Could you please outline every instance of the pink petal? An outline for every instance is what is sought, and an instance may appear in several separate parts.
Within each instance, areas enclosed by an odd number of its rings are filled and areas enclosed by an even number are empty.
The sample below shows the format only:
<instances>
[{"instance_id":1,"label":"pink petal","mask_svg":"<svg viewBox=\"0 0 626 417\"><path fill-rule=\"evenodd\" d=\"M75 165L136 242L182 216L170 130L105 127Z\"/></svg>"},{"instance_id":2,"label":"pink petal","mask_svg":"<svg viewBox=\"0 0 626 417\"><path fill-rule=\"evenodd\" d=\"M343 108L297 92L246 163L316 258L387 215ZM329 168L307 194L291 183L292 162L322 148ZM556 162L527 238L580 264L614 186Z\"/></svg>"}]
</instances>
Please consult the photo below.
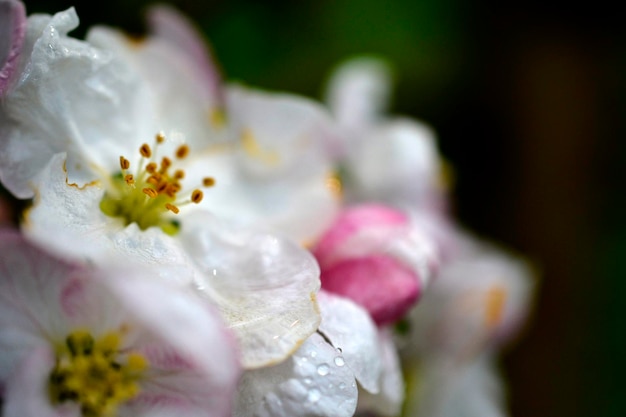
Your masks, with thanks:
<instances>
[{"instance_id":1,"label":"pink petal","mask_svg":"<svg viewBox=\"0 0 626 417\"><path fill-rule=\"evenodd\" d=\"M325 290L342 295L356 302L367 310L378 325L392 323L405 315L405 314L417 300L421 290L419 281L414 272L393 258L383 255L377 255L361 258L347 259L322 272L321 276L322 286Z\"/></svg>"},{"instance_id":2,"label":"pink petal","mask_svg":"<svg viewBox=\"0 0 626 417\"><path fill-rule=\"evenodd\" d=\"M363 229L377 227L390 227L402 225L408 223L408 218L404 213L382 205L370 204L350 208L343 211L337 218L326 234L318 242L313 252L321 265L325 265L330 258L332 254L344 241Z\"/></svg>"},{"instance_id":3,"label":"pink petal","mask_svg":"<svg viewBox=\"0 0 626 417\"><path fill-rule=\"evenodd\" d=\"M151 32L158 37L170 43L186 54L195 65L199 79L205 84L200 87L206 87L211 98L216 101L218 106L223 107L224 103L224 95L220 72L211 54L209 46L202 34L187 18L173 8L163 5L150 7L147 17Z\"/></svg>"},{"instance_id":4,"label":"pink petal","mask_svg":"<svg viewBox=\"0 0 626 417\"><path fill-rule=\"evenodd\" d=\"M16 68L23 44L26 28L26 16L24 4L21 2L13 0L0 0L0 98L4 95L13 81Z\"/></svg>"}]
</instances>

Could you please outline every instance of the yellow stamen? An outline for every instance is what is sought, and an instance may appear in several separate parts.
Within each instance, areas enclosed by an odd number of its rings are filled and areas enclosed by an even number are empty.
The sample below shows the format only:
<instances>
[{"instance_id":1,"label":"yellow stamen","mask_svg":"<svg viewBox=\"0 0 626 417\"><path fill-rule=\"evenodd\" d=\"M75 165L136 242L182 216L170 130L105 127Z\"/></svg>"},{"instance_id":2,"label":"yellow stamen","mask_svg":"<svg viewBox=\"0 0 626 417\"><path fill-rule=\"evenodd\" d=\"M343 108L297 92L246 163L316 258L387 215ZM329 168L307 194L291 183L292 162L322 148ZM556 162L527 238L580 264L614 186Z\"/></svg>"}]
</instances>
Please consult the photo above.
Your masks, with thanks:
<instances>
[{"instance_id":1,"label":"yellow stamen","mask_svg":"<svg viewBox=\"0 0 626 417\"><path fill-rule=\"evenodd\" d=\"M50 374L48 390L51 401L55 404L70 402L79 403L82 417L106 417L115 415L119 405L133 398L138 394L140 389L138 383L143 373L148 367L148 361L142 354L120 351L121 339L119 331L108 333L96 340L89 332L82 330L76 330L68 335L64 345L58 346L56 363Z\"/></svg>"},{"instance_id":2,"label":"yellow stamen","mask_svg":"<svg viewBox=\"0 0 626 417\"><path fill-rule=\"evenodd\" d=\"M130 165L130 161L125 158L126 157L120 156L120 166L123 171L129 169Z\"/></svg>"},{"instance_id":3,"label":"yellow stamen","mask_svg":"<svg viewBox=\"0 0 626 417\"><path fill-rule=\"evenodd\" d=\"M506 290L500 286L495 286L490 288L486 296L485 323L488 328L493 328L501 322L504 311L507 295Z\"/></svg>"},{"instance_id":4,"label":"yellow stamen","mask_svg":"<svg viewBox=\"0 0 626 417\"><path fill-rule=\"evenodd\" d=\"M200 203L202 201L203 197L203 193L201 190L197 189L192 192L191 201L196 204Z\"/></svg>"},{"instance_id":5,"label":"yellow stamen","mask_svg":"<svg viewBox=\"0 0 626 417\"><path fill-rule=\"evenodd\" d=\"M150 158L152 154L152 152L150 147L147 143L143 143L145 144L142 144L139 150L141 155L146 158Z\"/></svg>"},{"instance_id":6,"label":"yellow stamen","mask_svg":"<svg viewBox=\"0 0 626 417\"><path fill-rule=\"evenodd\" d=\"M149 197L151 198L155 198L158 196L158 192L155 190L151 188L143 188L142 191L145 194Z\"/></svg>"},{"instance_id":7,"label":"yellow stamen","mask_svg":"<svg viewBox=\"0 0 626 417\"><path fill-rule=\"evenodd\" d=\"M178 207L172 204L168 203L165 204L166 209L176 214L178 214L180 210L179 209Z\"/></svg>"},{"instance_id":8,"label":"yellow stamen","mask_svg":"<svg viewBox=\"0 0 626 417\"><path fill-rule=\"evenodd\" d=\"M189 151L189 147L186 145L181 145L177 150L176 152L176 156L178 159L182 159L186 157L188 155Z\"/></svg>"},{"instance_id":9,"label":"yellow stamen","mask_svg":"<svg viewBox=\"0 0 626 417\"><path fill-rule=\"evenodd\" d=\"M214 178L210 177L206 177L204 178L203 179L203 185L206 187L210 187L214 186L216 182Z\"/></svg>"},{"instance_id":10,"label":"yellow stamen","mask_svg":"<svg viewBox=\"0 0 626 417\"><path fill-rule=\"evenodd\" d=\"M165 136L162 132L158 132L160 133L157 133L155 139L157 143L158 144L162 144L165 140Z\"/></svg>"}]
</instances>

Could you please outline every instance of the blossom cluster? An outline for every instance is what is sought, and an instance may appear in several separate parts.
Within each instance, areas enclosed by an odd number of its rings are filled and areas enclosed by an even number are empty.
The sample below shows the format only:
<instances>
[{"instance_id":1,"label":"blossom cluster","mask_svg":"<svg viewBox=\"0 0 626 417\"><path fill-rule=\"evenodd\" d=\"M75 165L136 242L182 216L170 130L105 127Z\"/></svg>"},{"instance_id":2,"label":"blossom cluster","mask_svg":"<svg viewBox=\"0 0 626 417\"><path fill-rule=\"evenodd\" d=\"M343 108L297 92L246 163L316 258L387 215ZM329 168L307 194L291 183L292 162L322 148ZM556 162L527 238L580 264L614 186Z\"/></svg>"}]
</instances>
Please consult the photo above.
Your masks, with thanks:
<instances>
[{"instance_id":1,"label":"blossom cluster","mask_svg":"<svg viewBox=\"0 0 626 417\"><path fill-rule=\"evenodd\" d=\"M418 121L385 113L391 87L388 67L379 60L362 58L349 61L332 74L324 103L291 94L268 92L225 82L206 44L195 28L175 10L161 5L148 10L149 33L140 40L103 25L91 28L84 41L67 35L79 22L74 8L51 15L27 15L20 0L0 0L0 182L16 198L30 201L18 229L0 229L0 400L4 416L240 416L473 416L478 417L506 415L504 390L495 361L500 347L515 335L526 316L533 287L527 262L471 235L456 224L448 210L449 177L430 128Z\"/></svg>"}]
</instances>

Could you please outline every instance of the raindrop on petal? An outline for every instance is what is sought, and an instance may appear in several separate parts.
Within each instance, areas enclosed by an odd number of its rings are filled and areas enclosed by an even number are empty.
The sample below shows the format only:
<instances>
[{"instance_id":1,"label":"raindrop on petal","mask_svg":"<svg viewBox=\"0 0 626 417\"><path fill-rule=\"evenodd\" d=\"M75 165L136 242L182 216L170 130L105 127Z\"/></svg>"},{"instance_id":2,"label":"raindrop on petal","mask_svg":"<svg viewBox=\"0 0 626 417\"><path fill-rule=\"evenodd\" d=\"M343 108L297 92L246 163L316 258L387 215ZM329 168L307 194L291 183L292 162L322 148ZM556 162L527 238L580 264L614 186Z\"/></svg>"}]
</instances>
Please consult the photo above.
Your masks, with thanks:
<instances>
[{"instance_id":1,"label":"raindrop on petal","mask_svg":"<svg viewBox=\"0 0 626 417\"><path fill-rule=\"evenodd\" d=\"M336 364L339 368L340 367L344 366L345 362L343 358L344 357L339 356L334 359L335 366Z\"/></svg>"},{"instance_id":2,"label":"raindrop on petal","mask_svg":"<svg viewBox=\"0 0 626 417\"><path fill-rule=\"evenodd\" d=\"M317 371L320 376L324 376L328 374L329 373L329 369L328 365L324 364L322 364L318 366Z\"/></svg>"}]
</instances>

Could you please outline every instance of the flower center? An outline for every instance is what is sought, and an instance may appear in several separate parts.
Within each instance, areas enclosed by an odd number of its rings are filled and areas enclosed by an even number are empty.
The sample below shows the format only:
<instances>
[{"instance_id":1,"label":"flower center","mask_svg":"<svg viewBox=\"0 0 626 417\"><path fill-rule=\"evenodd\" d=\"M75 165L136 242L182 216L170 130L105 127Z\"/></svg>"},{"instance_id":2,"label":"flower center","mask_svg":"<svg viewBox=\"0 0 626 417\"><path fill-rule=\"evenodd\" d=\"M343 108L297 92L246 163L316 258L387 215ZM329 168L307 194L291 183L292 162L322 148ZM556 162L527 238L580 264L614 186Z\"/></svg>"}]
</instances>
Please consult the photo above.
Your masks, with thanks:
<instances>
[{"instance_id":1,"label":"flower center","mask_svg":"<svg viewBox=\"0 0 626 417\"><path fill-rule=\"evenodd\" d=\"M130 160L120 155L120 171L111 177L111 185L100 202L100 208L106 215L123 219L125 226L135 222L142 231L154 226L160 227L165 233L172 235L176 234L179 228L179 223L165 214L170 213L178 214L181 206L192 203L197 204L203 200L203 192L198 188L194 189L190 194L183 197L179 196L185 174L185 170L173 168L172 158L165 156L158 160L156 155L159 145L165 141L165 137L161 134L157 134L154 145L154 151L146 142L139 148L140 158L137 169L134 174L130 172ZM184 160L188 155L190 150L187 145L182 145L176 149L173 160ZM213 178L205 177L202 186L207 187L212 187L215 183Z\"/></svg>"},{"instance_id":2,"label":"flower center","mask_svg":"<svg viewBox=\"0 0 626 417\"><path fill-rule=\"evenodd\" d=\"M68 401L73 401L81 405L82 417L99 417L115 415L118 405L135 397L140 392L137 382L148 365L146 358L140 354L120 352L119 347L121 338L119 334L115 332L106 334L96 341L88 331L76 330L68 335L64 345L58 350L56 364L50 375L49 390L51 401L56 404Z\"/></svg>"}]
</instances>

